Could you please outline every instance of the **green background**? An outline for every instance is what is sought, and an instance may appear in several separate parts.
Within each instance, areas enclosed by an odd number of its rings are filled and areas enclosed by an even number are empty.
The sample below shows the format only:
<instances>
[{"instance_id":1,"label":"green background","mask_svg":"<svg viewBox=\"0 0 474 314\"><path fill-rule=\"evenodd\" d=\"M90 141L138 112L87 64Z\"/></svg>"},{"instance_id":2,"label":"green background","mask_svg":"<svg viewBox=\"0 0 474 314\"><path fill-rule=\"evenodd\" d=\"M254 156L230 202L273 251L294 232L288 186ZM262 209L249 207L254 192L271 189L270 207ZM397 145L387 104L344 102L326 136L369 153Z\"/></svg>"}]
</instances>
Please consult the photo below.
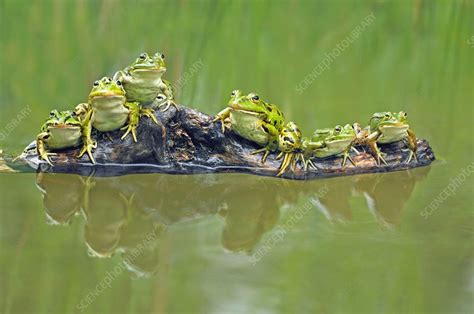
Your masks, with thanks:
<instances>
[{"instance_id":1,"label":"green background","mask_svg":"<svg viewBox=\"0 0 474 314\"><path fill-rule=\"evenodd\" d=\"M175 83L199 61L203 65L177 90L177 102L213 115L224 107L233 89L259 93L266 100L276 104L309 135L313 129L358 121L364 124L374 111L405 110L418 137L429 139L438 160L428 168L393 174L327 180L319 182L293 182L238 175L179 177L157 175L99 179L91 197L94 206L81 209L84 217L100 211L94 233L103 228L106 240L141 238L131 221L144 231L151 220L169 226L159 248L160 267L154 276L136 278L135 271L124 271L84 312L201 312L436 313L473 312L473 181L471 175L426 219L419 214L473 161L474 1L367 1L36 1L2 0L0 26L0 132L26 107L32 111L0 140L0 148L7 154L18 154L35 136L51 109L68 109L86 100L93 81L128 65L141 51L165 53L168 70L164 77ZM46 225L42 199L33 174L0 174L0 313L37 312L80 312L75 305L122 260L123 248L110 258L90 258L87 253L88 225L83 217L72 218L69 227ZM325 184L330 188L320 208L313 207L255 266L248 262L248 256L260 248ZM296 90L297 85L373 11L375 19L302 94ZM76 176L53 177L47 190L61 205L78 203L71 194L83 195L83 182ZM153 216L140 216L151 207ZM200 193L192 193L198 185Z\"/></svg>"}]
</instances>

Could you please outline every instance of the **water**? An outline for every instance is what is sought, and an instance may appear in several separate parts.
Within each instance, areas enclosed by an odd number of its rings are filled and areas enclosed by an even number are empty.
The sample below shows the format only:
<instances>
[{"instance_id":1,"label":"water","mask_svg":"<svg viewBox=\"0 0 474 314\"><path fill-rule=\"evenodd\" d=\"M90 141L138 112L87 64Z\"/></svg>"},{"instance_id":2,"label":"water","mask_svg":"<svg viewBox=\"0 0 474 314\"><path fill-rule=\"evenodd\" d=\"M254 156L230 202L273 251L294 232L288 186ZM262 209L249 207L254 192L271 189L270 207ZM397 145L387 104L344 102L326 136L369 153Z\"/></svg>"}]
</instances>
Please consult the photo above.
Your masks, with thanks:
<instances>
[{"instance_id":1,"label":"water","mask_svg":"<svg viewBox=\"0 0 474 314\"><path fill-rule=\"evenodd\" d=\"M265 99L279 105L289 119L297 122L306 135L316 128L357 121L365 122L374 110L405 110L418 137L429 139L438 159L432 166L408 171L301 182L234 174L183 176L157 175L133 175L110 178L86 178L72 175L0 173L0 313L40 312L132 313L143 312L242 312L393 313L412 312L467 313L473 311L474 274L473 253L473 118L474 22L472 1L433 2L425 1L311 2L307 1L237 2L218 3L199 1L162 2L133 1L123 4L111 1L1 1L0 147L7 154L16 154L33 139L51 108L67 109L85 100L94 80L126 65L142 51L160 50L167 55L167 79L181 82L177 95L179 102L211 114L220 111L234 88L257 92ZM359 34L315 79L308 76L363 20L366 24ZM305 78L311 84L300 93L298 87ZM366 20L372 11L375 19Z\"/></svg>"}]
</instances>

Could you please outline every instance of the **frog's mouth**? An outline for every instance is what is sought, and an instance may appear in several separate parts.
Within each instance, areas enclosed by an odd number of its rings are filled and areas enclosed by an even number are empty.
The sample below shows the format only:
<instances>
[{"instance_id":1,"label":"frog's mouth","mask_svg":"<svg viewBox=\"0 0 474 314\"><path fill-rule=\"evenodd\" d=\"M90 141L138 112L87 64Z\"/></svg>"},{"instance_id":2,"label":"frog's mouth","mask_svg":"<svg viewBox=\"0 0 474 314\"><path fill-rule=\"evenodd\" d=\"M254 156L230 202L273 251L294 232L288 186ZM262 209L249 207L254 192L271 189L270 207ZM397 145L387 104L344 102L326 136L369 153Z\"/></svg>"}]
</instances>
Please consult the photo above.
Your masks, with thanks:
<instances>
[{"instance_id":1,"label":"frog's mouth","mask_svg":"<svg viewBox=\"0 0 474 314\"><path fill-rule=\"evenodd\" d=\"M339 139L331 140L330 139L329 143L334 144L348 143L352 141L355 137L355 136L353 137L348 137Z\"/></svg>"},{"instance_id":2,"label":"frog's mouth","mask_svg":"<svg viewBox=\"0 0 474 314\"><path fill-rule=\"evenodd\" d=\"M147 65L143 64L144 65L135 65L131 71L134 72L141 72L139 73L146 72L144 73L149 72L155 73L153 72L164 73L166 70L166 68L162 66L151 65Z\"/></svg>"},{"instance_id":3,"label":"frog's mouth","mask_svg":"<svg viewBox=\"0 0 474 314\"><path fill-rule=\"evenodd\" d=\"M397 131L404 130L408 130L409 126L409 125L404 123L398 122L395 123L383 124L379 126L380 130L383 131L392 131L399 130Z\"/></svg>"},{"instance_id":4,"label":"frog's mouth","mask_svg":"<svg viewBox=\"0 0 474 314\"><path fill-rule=\"evenodd\" d=\"M235 103L231 103L229 106L230 108L235 110L239 112L251 115L259 115L260 113L255 111L251 111L241 107L240 105Z\"/></svg>"},{"instance_id":5,"label":"frog's mouth","mask_svg":"<svg viewBox=\"0 0 474 314\"><path fill-rule=\"evenodd\" d=\"M90 99L105 98L125 98L125 94L109 91L98 91L91 93L89 96Z\"/></svg>"},{"instance_id":6,"label":"frog's mouth","mask_svg":"<svg viewBox=\"0 0 474 314\"><path fill-rule=\"evenodd\" d=\"M68 124L60 123L56 123L58 124L53 124L48 126L48 129L60 129L64 130L69 129L75 129L80 128L80 125Z\"/></svg>"}]
</instances>

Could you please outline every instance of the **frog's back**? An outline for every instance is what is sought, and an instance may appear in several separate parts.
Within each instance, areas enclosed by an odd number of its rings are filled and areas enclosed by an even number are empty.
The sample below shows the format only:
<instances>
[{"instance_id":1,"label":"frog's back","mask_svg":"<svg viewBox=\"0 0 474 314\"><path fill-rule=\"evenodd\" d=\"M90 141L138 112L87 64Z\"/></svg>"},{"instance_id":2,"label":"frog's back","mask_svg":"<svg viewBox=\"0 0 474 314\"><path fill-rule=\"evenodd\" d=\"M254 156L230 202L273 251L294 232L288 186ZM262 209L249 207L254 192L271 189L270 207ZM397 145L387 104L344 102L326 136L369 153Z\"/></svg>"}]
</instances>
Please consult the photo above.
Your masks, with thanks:
<instances>
[{"instance_id":1,"label":"frog's back","mask_svg":"<svg viewBox=\"0 0 474 314\"><path fill-rule=\"evenodd\" d=\"M268 122L274 125L277 130L282 130L284 126L284 120L285 120L283 112L275 105L273 104L265 104L266 107L269 113L268 114Z\"/></svg>"}]
</instances>

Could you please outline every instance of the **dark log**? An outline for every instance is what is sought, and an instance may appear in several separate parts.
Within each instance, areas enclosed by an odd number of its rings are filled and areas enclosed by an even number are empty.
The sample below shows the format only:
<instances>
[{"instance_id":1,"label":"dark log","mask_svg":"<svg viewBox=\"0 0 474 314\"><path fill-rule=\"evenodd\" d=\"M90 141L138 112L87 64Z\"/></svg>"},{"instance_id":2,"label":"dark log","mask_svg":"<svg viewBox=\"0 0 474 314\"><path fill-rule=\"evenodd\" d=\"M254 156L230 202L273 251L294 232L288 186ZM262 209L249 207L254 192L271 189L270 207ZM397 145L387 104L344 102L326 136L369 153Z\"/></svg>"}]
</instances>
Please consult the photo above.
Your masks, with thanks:
<instances>
[{"instance_id":1,"label":"dark log","mask_svg":"<svg viewBox=\"0 0 474 314\"><path fill-rule=\"evenodd\" d=\"M113 176L134 173L152 173L156 172L178 174L229 172L249 173L267 176L276 176L281 161L275 160L276 154L271 154L264 165L260 161L261 155L252 155L251 151L260 148L255 144L242 138L230 131L222 133L220 122L212 123L212 117L190 108L178 105L178 109L171 107L166 113L158 110L154 113L160 125L155 124L148 118L143 118L137 130L138 142L134 143L131 136L121 140L122 131L109 132L107 137L103 132L95 134L98 145L94 152L96 164L92 165L86 155L79 159L75 157L80 149L70 149L57 152L58 156L52 158L54 165L53 167L38 158L34 142L27 147L27 153L18 161L42 172L77 173L83 175ZM282 177L290 179L308 179L402 170L429 165L436 157L426 140L418 140L417 161L405 163L409 152L404 150L401 142L381 146L382 152L386 153L387 165L378 166L371 155L363 152L358 155L352 151L351 156L357 166L348 163L345 167L341 167L342 157L334 157L321 160L316 160L315 164L320 170L309 169L305 172L299 164L294 171L289 170ZM19 162L9 164L13 168L19 168Z\"/></svg>"}]
</instances>

